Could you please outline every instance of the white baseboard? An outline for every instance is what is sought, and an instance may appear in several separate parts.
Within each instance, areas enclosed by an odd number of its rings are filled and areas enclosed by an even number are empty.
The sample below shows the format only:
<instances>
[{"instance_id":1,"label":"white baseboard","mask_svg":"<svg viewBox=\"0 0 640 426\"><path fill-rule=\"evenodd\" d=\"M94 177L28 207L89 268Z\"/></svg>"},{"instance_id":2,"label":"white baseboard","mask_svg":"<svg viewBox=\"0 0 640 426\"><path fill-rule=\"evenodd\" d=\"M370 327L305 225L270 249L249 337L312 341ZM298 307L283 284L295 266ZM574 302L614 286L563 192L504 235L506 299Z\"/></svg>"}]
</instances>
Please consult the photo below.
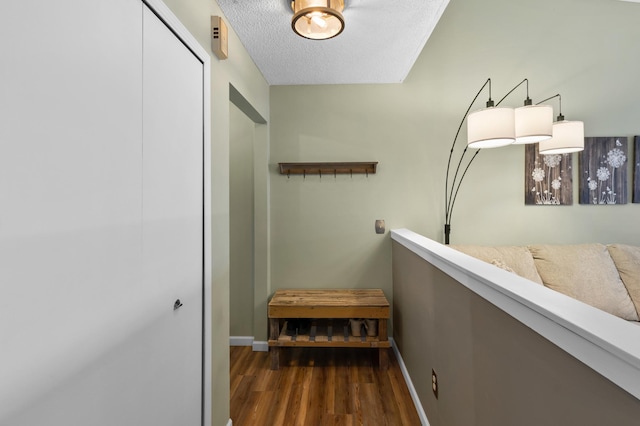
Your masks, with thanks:
<instances>
[{"instance_id":1,"label":"white baseboard","mask_svg":"<svg viewBox=\"0 0 640 426\"><path fill-rule=\"evenodd\" d=\"M398 348L397 347L393 338L389 338L390 342L406 383L411 396L421 421L422 426L429 426L429 423L426 414L415 389Z\"/></svg>"},{"instance_id":2,"label":"white baseboard","mask_svg":"<svg viewBox=\"0 0 640 426\"><path fill-rule=\"evenodd\" d=\"M255 353L257 351L262 352L267 352L268 350L268 342L266 341L254 341L252 346Z\"/></svg>"},{"instance_id":3,"label":"white baseboard","mask_svg":"<svg viewBox=\"0 0 640 426\"><path fill-rule=\"evenodd\" d=\"M230 346L252 346L253 344L254 337L252 336L230 336L229 338L229 342Z\"/></svg>"},{"instance_id":4,"label":"white baseboard","mask_svg":"<svg viewBox=\"0 0 640 426\"><path fill-rule=\"evenodd\" d=\"M229 346L251 346L253 351L266 352L268 351L268 342L264 341L255 341L253 336L229 336Z\"/></svg>"}]
</instances>

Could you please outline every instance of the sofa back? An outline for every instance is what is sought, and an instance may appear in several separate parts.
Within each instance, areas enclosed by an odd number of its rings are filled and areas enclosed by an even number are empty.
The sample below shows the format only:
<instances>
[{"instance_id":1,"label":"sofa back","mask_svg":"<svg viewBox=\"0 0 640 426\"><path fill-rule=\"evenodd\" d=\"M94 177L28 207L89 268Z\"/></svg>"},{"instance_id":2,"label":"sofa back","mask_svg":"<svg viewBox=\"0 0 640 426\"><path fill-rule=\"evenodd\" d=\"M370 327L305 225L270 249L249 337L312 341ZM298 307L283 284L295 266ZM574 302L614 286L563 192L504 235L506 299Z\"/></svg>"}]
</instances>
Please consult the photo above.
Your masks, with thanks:
<instances>
[{"instance_id":1,"label":"sofa back","mask_svg":"<svg viewBox=\"0 0 640 426\"><path fill-rule=\"evenodd\" d=\"M452 248L511 272L626 320L639 321L640 303L640 247L617 244L606 245L596 244L562 245L494 246L457 245Z\"/></svg>"},{"instance_id":2,"label":"sofa back","mask_svg":"<svg viewBox=\"0 0 640 426\"><path fill-rule=\"evenodd\" d=\"M468 255L494 265L500 268L516 274L539 284L543 286L543 282L537 270L532 256L527 247L521 246L488 246L466 245L452 245L451 247Z\"/></svg>"}]
</instances>

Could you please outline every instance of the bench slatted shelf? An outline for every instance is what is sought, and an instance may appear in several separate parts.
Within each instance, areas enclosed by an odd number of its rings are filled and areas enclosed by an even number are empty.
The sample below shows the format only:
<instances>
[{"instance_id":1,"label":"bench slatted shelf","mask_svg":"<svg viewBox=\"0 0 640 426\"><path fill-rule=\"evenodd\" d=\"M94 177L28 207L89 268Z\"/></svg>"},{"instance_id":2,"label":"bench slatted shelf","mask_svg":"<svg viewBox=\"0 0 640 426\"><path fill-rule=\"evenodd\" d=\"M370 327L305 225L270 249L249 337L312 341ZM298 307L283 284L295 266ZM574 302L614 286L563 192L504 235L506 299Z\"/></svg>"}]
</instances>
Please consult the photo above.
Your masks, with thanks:
<instances>
[{"instance_id":1,"label":"bench slatted shelf","mask_svg":"<svg viewBox=\"0 0 640 426\"><path fill-rule=\"evenodd\" d=\"M381 289L348 289L302 290L289 289L285 290L277 290L268 305L268 313L270 332L268 345L271 357L271 369L279 369L279 354L281 349L287 347L333 347L378 348L379 368L386 369L388 365L388 349L390 345L387 332L387 322L390 314L388 302ZM378 333L374 336L352 336L347 321L352 318L376 319L378 323ZM287 322L292 319L307 319L311 321L310 328L307 334L287 335Z\"/></svg>"}]
</instances>

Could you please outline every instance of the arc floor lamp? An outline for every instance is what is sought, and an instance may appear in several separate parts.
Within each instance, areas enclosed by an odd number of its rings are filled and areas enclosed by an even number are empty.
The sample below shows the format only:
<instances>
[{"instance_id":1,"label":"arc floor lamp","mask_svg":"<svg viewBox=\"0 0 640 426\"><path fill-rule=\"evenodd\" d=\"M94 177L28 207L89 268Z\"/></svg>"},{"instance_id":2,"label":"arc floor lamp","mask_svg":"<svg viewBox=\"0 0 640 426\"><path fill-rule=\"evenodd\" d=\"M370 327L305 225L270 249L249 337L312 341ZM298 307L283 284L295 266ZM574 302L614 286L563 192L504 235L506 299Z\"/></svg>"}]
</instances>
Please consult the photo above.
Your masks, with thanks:
<instances>
[{"instance_id":1,"label":"arc floor lamp","mask_svg":"<svg viewBox=\"0 0 640 426\"><path fill-rule=\"evenodd\" d=\"M449 244L450 240L452 213L461 184L469 168L481 150L485 148L494 148L514 144L540 143L539 150L542 155L576 152L584 148L584 136L583 123L579 121L565 121L561 111L561 94L552 96L534 105L529 97L528 78L524 79L514 87L495 105L491 97L491 79L488 78L472 100L461 121L452 143L447 164L445 184L445 222L444 226L445 244ZM525 82L527 95L523 106L518 108L500 107L503 100ZM467 143L453 171L452 164L457 140L466 118L467 122ZM485 108L468 114L476 100L488 85L489 97ZM560 102L560 111L557 122L553 123L553 110L551 106L541 104L557 97ZM465 164L465 157L469 148L477 149Z\"/></svg>"}]
</instances>

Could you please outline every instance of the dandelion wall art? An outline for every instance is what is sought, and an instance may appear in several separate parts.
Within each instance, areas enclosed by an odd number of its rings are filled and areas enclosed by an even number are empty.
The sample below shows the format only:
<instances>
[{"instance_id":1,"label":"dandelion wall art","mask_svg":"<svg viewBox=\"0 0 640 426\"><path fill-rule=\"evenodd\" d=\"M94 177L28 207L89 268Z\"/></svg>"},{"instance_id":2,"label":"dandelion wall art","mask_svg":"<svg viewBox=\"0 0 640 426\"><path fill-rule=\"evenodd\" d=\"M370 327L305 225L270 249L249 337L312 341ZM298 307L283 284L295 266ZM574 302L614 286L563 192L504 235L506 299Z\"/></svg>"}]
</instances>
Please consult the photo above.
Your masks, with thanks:
<instances>
[{"instance_id":1,"label":"dandelion wall art","mask_svg":"<svg viewBox=\"0 0 640 426\"><path fill-rule=\"evenodd\" d=\"M584 150L579 154L579 172L580 176L579 189L579 204L595 204L600 205L627 204L627 162L628 142L627 137L586 137Z\"/></svg>"},{"instance_id":2,"label":"dandelion wall art","mask_svg":"<svg viewBox=\"0 0 640 426\"><path fill-rule=\"evenodd\" d=\"M635 136L634 141L634 152L635 156L634 167L634 176L633 199L633 203L640 203L640 136Z\"/></svg>"},{"instance_id":3,"label":"dandelion wall art","mask_svg":"<svg viewBox=\"0 0 640 426\"><path fill-rule=\"evenodd\" d=\"M572 189L572 158L571 154L540 155L538 148L538 144L529 144L525 146L525 205L570 205L573 203Z\"/></svg>"}]
</instances>

